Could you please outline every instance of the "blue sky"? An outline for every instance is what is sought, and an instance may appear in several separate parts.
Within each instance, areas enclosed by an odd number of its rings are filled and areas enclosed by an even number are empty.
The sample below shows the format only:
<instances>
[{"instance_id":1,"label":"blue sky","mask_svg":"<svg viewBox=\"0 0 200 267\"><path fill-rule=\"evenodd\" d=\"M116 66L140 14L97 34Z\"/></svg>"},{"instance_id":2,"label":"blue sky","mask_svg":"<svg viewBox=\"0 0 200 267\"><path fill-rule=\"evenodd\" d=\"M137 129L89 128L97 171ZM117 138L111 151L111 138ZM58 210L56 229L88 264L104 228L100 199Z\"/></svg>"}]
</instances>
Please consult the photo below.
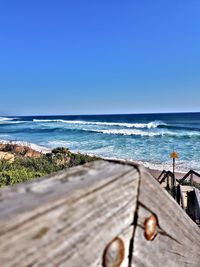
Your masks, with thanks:
<instances>
[{"instance_id":1,"label":"blue sky","mask_svg":"<svg viewBox=\"0 0 200 267\"><path fill-rule=\"evenodd\" d=\"M194 0L129 0L53 0L34 0L27 1L15 0L0 0L0 94L1 98L0 111L1 115L62 114L132 113L161 112L200 111L200 0Z\"/></svg>"}]
</instances>

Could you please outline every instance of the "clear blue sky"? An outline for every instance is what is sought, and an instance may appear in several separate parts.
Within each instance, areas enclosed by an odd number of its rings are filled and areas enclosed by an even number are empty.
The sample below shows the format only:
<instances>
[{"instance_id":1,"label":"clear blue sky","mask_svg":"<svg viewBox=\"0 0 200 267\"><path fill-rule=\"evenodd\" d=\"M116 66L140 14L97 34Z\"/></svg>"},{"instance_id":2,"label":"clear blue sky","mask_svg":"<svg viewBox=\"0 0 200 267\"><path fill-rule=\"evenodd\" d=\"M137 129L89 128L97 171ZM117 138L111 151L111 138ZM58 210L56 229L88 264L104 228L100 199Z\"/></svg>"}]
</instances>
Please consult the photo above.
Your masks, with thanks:
<instances>
[{"instance_id":1,"label":"clear blue sky","mask_svg":"<svg viewBox=\"0 0 200 267\"><path fill-rule=\"evenodd\" d=\"M0 115L57 114L137 113L154 112L200 111L200 0L194 0L78 0L12 0L0 0Z\"/></svg>"}]
</instances>

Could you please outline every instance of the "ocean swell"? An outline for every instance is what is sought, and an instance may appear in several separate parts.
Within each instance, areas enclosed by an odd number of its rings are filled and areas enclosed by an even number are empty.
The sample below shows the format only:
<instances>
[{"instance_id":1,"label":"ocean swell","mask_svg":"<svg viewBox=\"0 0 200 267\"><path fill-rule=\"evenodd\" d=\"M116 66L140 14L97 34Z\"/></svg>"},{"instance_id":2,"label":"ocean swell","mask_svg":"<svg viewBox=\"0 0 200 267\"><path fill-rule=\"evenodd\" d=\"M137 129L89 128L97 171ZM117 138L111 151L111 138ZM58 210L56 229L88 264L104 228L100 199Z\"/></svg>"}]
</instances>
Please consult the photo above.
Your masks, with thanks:
<instances>
[{"instance_id":1,"label":"ocean swell","mask_svg":"<svg viewBox=\"0 0 200 267\"><path fill-rule=\"evenodd\" d=\"M53 120L41 119L33 119L33 122L40 123L53 123L51 122L57 123L76 124L90 125L109 126L116 126L130 128L148 128L146 129L156 128L160 126L166 126L166 123L165 123L161 121L154 121L147 123L134 123L116 122L102 122L90 121L68 120L56 119L58 120L52 119Z\"/></svg>"}]
</instances>

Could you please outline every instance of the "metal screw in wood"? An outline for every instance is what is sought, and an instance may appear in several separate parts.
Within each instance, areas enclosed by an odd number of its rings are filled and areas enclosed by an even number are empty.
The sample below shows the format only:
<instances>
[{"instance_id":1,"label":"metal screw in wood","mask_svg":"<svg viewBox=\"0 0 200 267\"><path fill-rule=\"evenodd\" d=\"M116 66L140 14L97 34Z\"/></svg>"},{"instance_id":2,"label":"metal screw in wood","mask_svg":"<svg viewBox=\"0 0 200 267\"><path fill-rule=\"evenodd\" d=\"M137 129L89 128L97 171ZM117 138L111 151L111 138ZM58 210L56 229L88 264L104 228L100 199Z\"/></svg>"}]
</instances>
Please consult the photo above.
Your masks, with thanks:
<instances>
[{"instance_id":1,"label":"metal screw in wood","mask_svg":"<svg viewBox=\"0 0 200 267\"><path fill-rule=\"evenodd\" d=\"M124 243L122 239L118 237L116 237L107 245L104 251L103 258L103 267L120 267L124 259L125 251Z\"/></svg>"},{"instance_id":2,"label":"metal screw in wood","mask_svg":"<svg viewBox=\"0 0 200 267\"><path fill-rule=\"evenodd\" d=\"M145 220L144 225L144 235L147 240L150 241L154 240L157 234L157 218L152 214L150 217Z\"/></svg>"}]
</instances>

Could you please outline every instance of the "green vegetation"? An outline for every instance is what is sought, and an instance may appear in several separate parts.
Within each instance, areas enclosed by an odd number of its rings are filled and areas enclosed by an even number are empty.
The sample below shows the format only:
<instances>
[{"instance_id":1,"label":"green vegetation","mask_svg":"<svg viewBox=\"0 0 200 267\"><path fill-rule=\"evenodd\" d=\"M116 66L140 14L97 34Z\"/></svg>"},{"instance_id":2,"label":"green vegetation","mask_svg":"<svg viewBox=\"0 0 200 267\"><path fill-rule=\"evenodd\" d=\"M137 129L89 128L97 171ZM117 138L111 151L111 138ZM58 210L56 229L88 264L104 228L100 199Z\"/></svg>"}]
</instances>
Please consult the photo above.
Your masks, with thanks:
<instances>
[{"instance_id":1,"label":"green vegetation","mask_svg":"<svg viewBox=\"0 0 200 267\"><path fill-rule=\"evenodd\" d=\"M88 162L93 161L98 159L97 157L75 153L70 152L67 148L55 148L52 152L37 158L28 158L21 156L16 158L13 162L6 160L0 160L0 187L6 185L12 185L18 183L27 181L35 177L41 177L70 167L79 165Z\"/></svg>"}]
</instances>

